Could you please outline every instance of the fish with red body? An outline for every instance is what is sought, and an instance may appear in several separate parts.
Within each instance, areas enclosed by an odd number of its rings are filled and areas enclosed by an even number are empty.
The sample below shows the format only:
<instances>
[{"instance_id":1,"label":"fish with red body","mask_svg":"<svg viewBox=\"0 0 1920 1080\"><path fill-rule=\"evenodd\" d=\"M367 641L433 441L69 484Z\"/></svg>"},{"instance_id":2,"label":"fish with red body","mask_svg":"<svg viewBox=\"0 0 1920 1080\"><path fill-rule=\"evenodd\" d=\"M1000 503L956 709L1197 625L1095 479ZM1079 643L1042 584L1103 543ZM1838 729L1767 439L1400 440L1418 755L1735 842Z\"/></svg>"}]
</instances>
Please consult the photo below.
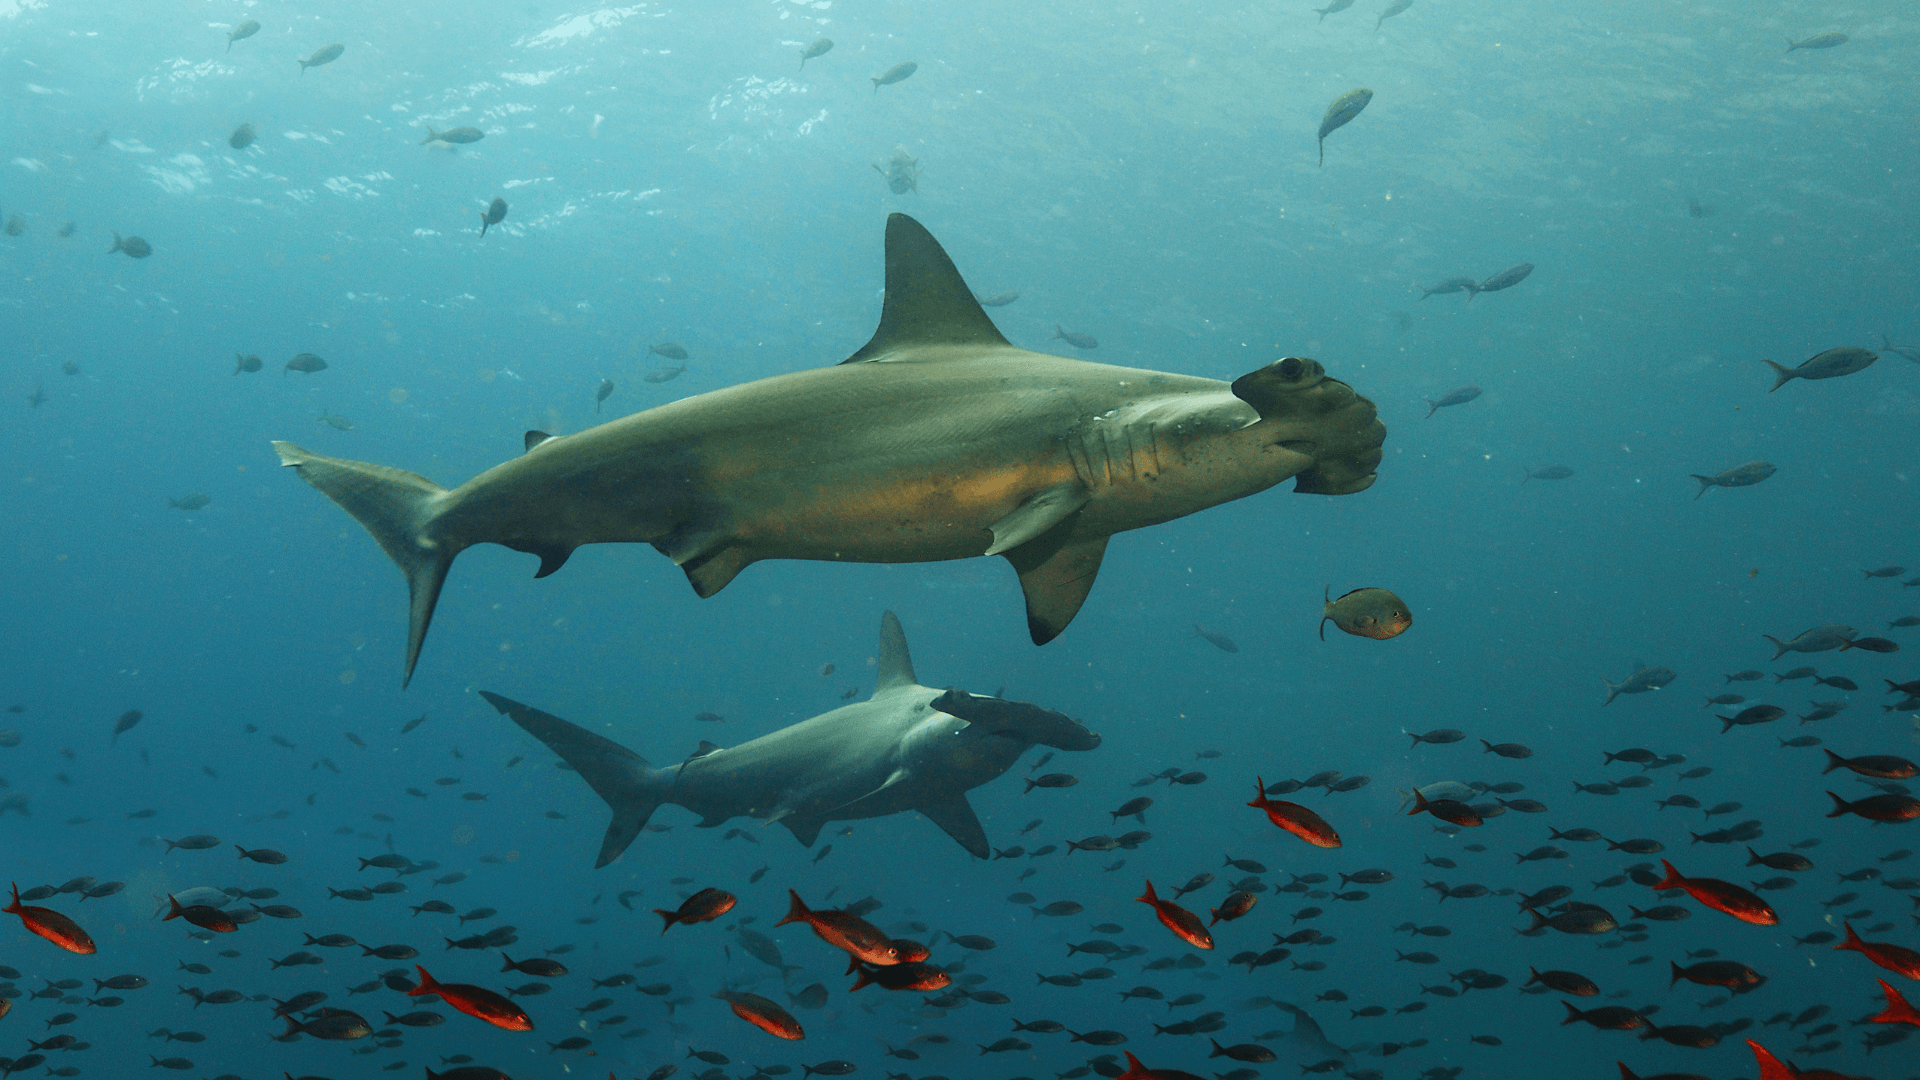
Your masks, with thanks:
<instances>
[{"instance_id":1,"label":"fish with red body","mask_svg":"<svg viewBox=\"0 0 1920 1080\"><path fill-rule=\"evenodd\" d=\"M1920 1010L1909 1004L1895 988L1884 980L1876 980L1882 988L1887 1004L1886 1009L1868 1020L1874 1023L1903 1023L1920 1027Z\"/></svg>"},{"instance_id":2,"label":"fish with red body","mask_svg":"<svg viewBox=\"0 0 1920 1080\"><path fill-rule=\"evenodd\" d=\"M1461 827L1472 827L1484 824L1483 818L1472 806L1452 799L1428 800L1416 787L1413 792L1415 807L1407 812L1409 816L1425 811L1440 819Z\"/></svg>"},{"instance_id":3,"label":"fish with red body","mask_svg":"<svg viewBox=\"0 0 1920 1080\"><path fill-rule=\"evenodd\" d=\"M803 1040L805 1034L800 1024L790 1013L769 999L755 994L722 990L712 996L728 1003L736 1016L777 1037L790 1040Z\"/></svg>"},{"instance_id":4,"label":"fish with red body","mask_svg":"<svg viewBox=\"0 0 1920 1080\"><path fill-rule=\"evenodd\" d=\"M708 887L701 890L685 900L675 912L658 909L651 909L665 920L662 935L676 923L689 924L714 920L729 911L737 904L737 897L720 889Z\"/></svg>"},{"instance_id":5,"label":"fish with red body","mask_svg":"<svg viewBox=\"0 0 1920 1080\"><path fill-rule=\"evenodd\" d=\"M1757 895L1743 888L1718 879L1685 877L1666 860L1661 860L1667 876L1651 887L1658 891L1678 888L1684 890L1700 903L1747 923L1758 925L1777 925L1779 920L1776 912Z\"/></svg>"},{"instance_id":6,"label":"fish with red body","mask_svg":"<svg viewBox=\"0 0 1920 1080\"><path fill-rule=\"evenodd\" d=\"M1253 892L1237 891L1230 894L1219 908L1210 909L1212 918L1208 926L1224 921L1233 921L1248 913L1256 905L1257 897Z\"/></svg>"},{"instance_id":7,"label":"fish with red body","mask_svg":"<svg viewBox=\"0 0 1920 1080\"><path fill-rule=\"evenodd\" d=\"M66 916L49 908L21 904L18 886L14 883L12 903L0 911L20 916L27 930L68 951L81 954L92 954L97 951L94 941L78 924Z\"/></svg>"},{"instance_id":8,"label":"fish with red body","mask_svg":"<svg viewBox=\"0 0 1920 1080\"><path fill-rule=\"evenodd\" d=\"M1157 895L1151 881L1147 881L1145 894L1134 899L1153 906L1160 922L1180 938L1197 948L1212 950L1214 946L1210 933L1196 915L1172 902L1160 899Z\"/></svg>"},{"instance_id":9,"label":"fish with red body","mask_svg":"<svg viewBox=\"0 0 1920 1080\"><path fill-rule=\"evenodd\" d=\"M1178 1070L1168 1069L1147 1069L1131 1051L1124 1052L1128 1062L1128 1068L1115 1079L1118 1080L1203 1080L1194 1074Z\"/></svg>"},{"instance_id":10,"label":"fish with red body","mask_svg":"<svg viewBox=\"0 0 1920 1080\"><path fill-rule=\"evenodd\" d=\"M1256 799L1246 805L1262 809L1267 815L1271 823L1316 846L1327 848L1341 847L1342 842L1332 826L1312 810L1291 802L1267 798L1263 779L1257 777Z\"/></svg>"},{"instance_id":11,"label":"fish with red body","mask_svg":"<svg viewBox=\"0 0 1920 1080\"><path fill-rule=\"evenodd\" d=\"M1842 944L1834 945L1834 949L1860 952L1876 965L1912 979L1920 980L1920 953L1904 947L1882 942L1868 942L1861 939L1848 923L1844 923L1846 937Z\"/></svg>"},{"instance_id":12,"label":"fish with red body","mask_svg":"<svg viewBox=\"0 0 1920 1080\"><path fill-rule=\"evenodd\" d=\"M534 1025L528 1014L510 999L496 992L471 984L444 984L436 982L423 966L415 965L420 977L419 985L406 992L408 996L438 996L452 1008L503 1029L514 1031L532 1031Z\"/></svg>"},{"instance_id":13,"label":"fish with red body","mask_svg":"<svg viewBox=\"0 0 1920 1080\"><path fill-rule=\"evenodd\" d=\"M1832 818L1851 813L1874 821L1905 822L1920 816L1920 801L1907 795L1889 793L1877 795L1850 802L1835 793L1827 791L1835 806L1826 816Z\"/></svg>"},{"instance_id":14,"label":"fish with red body","mask_svg":"<svg viewBox=\"0 0 1920 1080\"><path fill-rule=\"evenodd\" d=\"M823 941L846 951L860 961L878 966L898 965L901 961L898 948L881 930L865 920L842 911L809 909L794 890L789 889L790 910L775 926L804 921Z\"/></svg>"},{"instance_id":15,"label":"fish with red body","mask_svg":"<svg viewBox=\"0 0 1920 1080\"><path fill-rule=\"evenodd\" d=\"M232 917L219 909L208 905L195 905L183 906L173 896L169 894L170 911L161 921L166 921L176 918L184 918L190 923L201 928L220 933L233 933L239 928Z\"/></svg>"}]
</instances>

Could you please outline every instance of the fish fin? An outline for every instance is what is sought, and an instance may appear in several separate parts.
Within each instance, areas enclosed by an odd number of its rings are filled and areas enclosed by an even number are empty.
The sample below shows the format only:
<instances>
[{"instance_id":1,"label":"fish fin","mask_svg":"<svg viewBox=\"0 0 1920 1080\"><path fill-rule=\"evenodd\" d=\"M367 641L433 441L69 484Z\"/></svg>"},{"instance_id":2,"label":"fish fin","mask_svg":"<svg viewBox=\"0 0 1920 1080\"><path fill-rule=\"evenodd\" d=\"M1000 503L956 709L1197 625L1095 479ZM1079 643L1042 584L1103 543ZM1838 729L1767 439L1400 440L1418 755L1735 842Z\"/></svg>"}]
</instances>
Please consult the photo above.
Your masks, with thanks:
<instances>
[{"instance_id":1,"label":"fish fin","mask_svg":"<svg viewBox=\"0 0 1920 1080\"><path fill-rule=\"evenodd\" d=\"M535 575L536 579L548 576L562 568L571 556L574 546L540 542L523 542L517 541L506 544L511 549L540 556L541 564Z\"/></svg>"},{"instance_id":2,"label":"fish fin","mask_svg":"<svg viewBox=\"0 0 1920 1080\"><path fill-rule=\"evenodd\" d=\"M524 450L529 452L536 447L553 440L558 437L539 430L529 430L524 433Z\"/></svg>"},{"instance_id":3,"label":"fish fin","mask_svg":"<svg viewBox=\"0 0 1920 1080\"><path fill-rule=\"evenodd\" d=\"M312 454L288 442L274 441L273 446L283 466L296 467L304 479L343 508L363 526L406 575L410 592L410 620L403 687L410 681L448 571L465 544L429 536L445 489L420 475L398 469Z\"/></svg>"},{"instance_id":4,"label":"fish fin","mask_svg":"<svg viewBox=\"0 0 1920 1080\"><path fill-rule=\"evenodd\" d=\"M645 759L614 742L554 716L490 692L480 691L480 696L568 763L609 806L612 816L595 867L603 867L618 858L646 824L652 812L670 796L676 772L651 768Z\"/></svg>"},{"instance_id":5,"label":"fish fin","mask_svg":"<svg viewBox=\"0 0 1920 1080\"><path fill-rule=\"evenodd\" d=\"M987 859L990 855L990 849L984 829L962 791L934 795L914 806L976 858Z\"/></svg>"},{"instance_id":6,"label":"fish fin","mask_svg":"<svg viewBox=\"0 0 1920 1080\"><path fill-rule=\"evenodd\" d=\"M1076 479L1056 484L1032 495L1013 511L989 527L995 539L983 554L990 556L1002 554L1036 539L1058 525L1086 504L1091 498L1091 492Z\"/></svg>"},{"instance_id":7,"label":"fish fin","mask_svg":"<svg viewBox=\"0 0 1920 1080\"><path fill-rule=\"evenodd\" d=\"M817 819L798 819L790 813L778 819L779 823L788 828L803 847L811 848L817 840L819 832L825 822Z\"/></svg>"},{"instance_id":8,"label":"fish fin","mask_svg":"<svg viewBox=\"0 0 1920 1080\"><path fill-rule=\"evenodd\" d=\"M917 679L901 625L895 613L889 610L884 612L880 634L875 695L883 691L917 684Z\"/></svg>"},{"instance_id":9,"label":"fish fin","mask_svg":"<svg viewBox=\"0 0 1920 1080\"><path fill-rule=\"evenodd\" d=\"M717 594L742 570L753 561L741 547L722 543L680 564L690 584L700 598L705 599Z\"/></svg>"},{"instance_id":10,"label":"fish fin","mask_svg":"<svg viewBox=\"0 0 1920 1080\"><path fill-rule=\"evenodd\" d=\"M880 361L896 350L917 345L978 345L1012 347L987 316L942 247L924 227L906 214L890 213L885 234L886 259L884 304L879 326L868 343L842 363L847 364Z\"/></svg>"},{"instance_id":11,"label":"fish fin","mask_svg":"<svg viewBox=\"0 0 1920 1080\"><path fill-rule=\"evenodd\" d=\"M1077 614L1097 577L1109 536L1076 538L1066 529L1058 529L1003 554L1018 572L1025 598L1030 636L1036 645L1045 644L1060 634Z\"/></svg>"},{"instance_id":12,"label":"fish fin","mask_svg":"<svg viewBox=\"0 0 1920 1080\"><path fill-rule=\"evenodd\" d=\"M1798 376L1795 371L1769 359L1762 359L1762 363L1766 364L1776 372L1776 381L1769 391L1771 393Z\"/></svg>"}]
</instances>

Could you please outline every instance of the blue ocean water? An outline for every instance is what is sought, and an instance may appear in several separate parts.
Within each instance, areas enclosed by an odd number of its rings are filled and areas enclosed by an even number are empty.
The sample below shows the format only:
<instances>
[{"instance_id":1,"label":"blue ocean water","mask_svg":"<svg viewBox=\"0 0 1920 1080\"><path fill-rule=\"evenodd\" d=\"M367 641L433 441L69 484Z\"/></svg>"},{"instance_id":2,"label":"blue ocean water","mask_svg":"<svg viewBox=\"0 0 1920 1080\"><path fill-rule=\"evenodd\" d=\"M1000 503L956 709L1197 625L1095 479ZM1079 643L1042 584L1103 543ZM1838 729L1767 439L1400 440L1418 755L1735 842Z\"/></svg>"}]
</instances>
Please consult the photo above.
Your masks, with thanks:
<instances>
[{"instance_id":1,"label":"blue ocean water","mask_svg":"<svg viewBox=\"0 0 1920 1080\"><path fill-rule=\"evenodd\" d=\"M8 665L0 849L21 889L92 875L124 892L41 901L81 920L100 952L74 957L9 925L0 962L21 972L0 1056L64 1030L92 1045L46 1062L108 1077L184 1055L196 1076L361 1076L467 1053L516 1077L639 1076L708 1048L750 1067L847 1059L864 1075L1043 1078L1128 1049L1152 1068L1223 1074L1203 1035L1155 1035L1153 1024L1220 1009L1223 1046L1294 1026L1267 998L1305 1006L1356 1075L1506 1077L1533 1072L1753 1075L1749 1037L1809 1068L1912 1077L1911 1042L1877 1050L1880 967L1796 938L1843 929L1914 948L1912 829L1824 813L1874 789L1784 740L1811 733L1836 753L1911 755L1920 734L1880 681L1920 678L1907 651L1772 655L1765 639L1835 622L1912 647L1896 618L1920 612L1911 439L1920 370L1882 343L1920 347L1913 272L1916 18L1900 4L1543 8L1424 0L1377 24L1384 2L1319 15L1309 6L934 5L823 0L706 6L124 5L0 0L0 214L5 334ZM738 383L836 363L868 340L880 310L886 214L924 222L978 293L1019 292L989 315L1016 345L1073 354L1055 326L1098 338L1089 360L1230 380L1286 355L1310 356L1376 403L1389 432L1376 486L1352 497L1267 493L1115 539L1086 608L1055 643L1030 645L1014 574L999 560L881 566L762 562L709 601L646 547L590 547L538 582L528 555L480 546L456 565L414 682L401 691L405 585L368 535L273 456L269 439L458 483L520 452L525 429L560 433ZM1151 841L1130 852L977 861L914 814L830 827L812 850L752 821L731 841L669 806L618 864L594 872L605 806L473 691L497 691L608 735L658 764L774 731L870 692L881 611L900 614L922 682L1027 700L1084 720L1105 743L1049 762L1080 783L1021 794L1028 760L970 797L997 849L1120 831L1107 812L1144 790ZM495 953L444 949L452 919L403 909L435 896L518 928L513 956L566 946L571 975L526 1002L536 1033L503 1033L459 1015L361 1058L370 1043L266 1042L281 1026L264 1003L195 1007L176 985L403 1013L420 1000L347 991L401 964L323 949L323 966L269 969L311 933L414 945L436 978L507 988ZM1682 871L1747 884L1780 875L1690 834L1757 820L1761 854L1819 839L1767 928L1702 909L1645 937L1527 936L1508 896L1438 900L1423 880L1529 893L1560 882L1620 917L1662 901L1644 885L1592 885L1657 858L1568 843L1569 859L1514 863L1558 828L1658 839ZM816 905L873 896L889 933L988 935L996 950L933 952L1010 1005L847 990L838 951L779 919L790 887ZM1265 863L1264 883L1383 867L1395 878L1351 902L1267 890L1197 969L1140 970L1186 950L1133 897L1216 873L1186 904L1224 900L1227 856ZM1754 1022L1703 1050L1561 1024L1560 995L1520 996L1529 968L1579 970L1659 1025ZM269 887L305 913L201 942L153 916L169 891ZM1517 782L1549 807L1447 837L1397 792L1441 781ZM1372 778L1358 792L1290 795L1328 815L1346 846L1309 849L1244 806L1254 785L1331 769ZM1315 633L1324 589L1387 586L1413 605L1413 629L1389 642ZM793 1045L744 1025L708 995L726 986L776 998L818 981L832 992ZM1332 943L1254 972L1227 966L1313 905ZM1768 976L1750 995L1668 981L1668 963L1709 948ZM1846 345L1882 352L1858 375L1779 388L1767 367ZM711 884L741 897L727 918L661 935L648 912ZM24 997L54 979L148 976L117 1008ZM1024 1034L1032 1049L981 1055L1018 1017L1126 1033L1124 1047ZM395 875L355 865L388 849L441 866L368 903L326 896ZM1611 797L1569 788L1641 773L1602 756L1630 746L1688 758ZM1031 980L1101 966L1065 945L1102 937L1147 949L1075 988ZM1731 689L1790 713L1725 735L1702 700ZM675 1001L587 984L654 957ZM1422 287L1534 263L1519 286L1467 299ZM288 853L284 867L163 844L192 833ZM1763 458L1780 470L1761 485L1705 493L1690 479ZM1721 679L1806 662L1861 689ZM1315 156L1321 114L1356 86L1376 97ZM734 941L746 918L801 968L785 980ZM1678 673L1662 691L1601 700L1643 661ZM1451 999L1422 991L1472 967L1510 980ZM917 190L897 195L878 174L898 149L918 162ZM1653 800L1680 792L1742 809L1712 820ZM1114 993L1142 984L1207 1000L1179 1010ZM1086 907L1058 920L1006 899L1019 891ZM680 376L648 383L666 341L690 352ZM1205 784L1129 786L1170 766L1207 772ZM1409 747L1404 731L1461 728L1465 742ZM422 145L428 127L480 129L478 143ZM1469 384L1484 395L1430 416L1425 401ZM1277 1037L1274 1078L1314 1064ZM1482 754L1479 739L1532 746L1523 762ZM1837 718L1799 724L1810 700L1847 702ZM1785 52L1787 41L1843 31L1845 45ZM482 240L478 215L496 195L512 209ZM117 234L146 239L150 258L107 253ZM296 61L338 41L342 57L304 72ZM324 356L326 371L282 373L295 353ZM1448 938L1395 937L1404 923L1448 926ZM889 87L869 81L904 60L918 71ZM1549 463L1573 477L1521 483Z\"/></svg>"}]
</instances>

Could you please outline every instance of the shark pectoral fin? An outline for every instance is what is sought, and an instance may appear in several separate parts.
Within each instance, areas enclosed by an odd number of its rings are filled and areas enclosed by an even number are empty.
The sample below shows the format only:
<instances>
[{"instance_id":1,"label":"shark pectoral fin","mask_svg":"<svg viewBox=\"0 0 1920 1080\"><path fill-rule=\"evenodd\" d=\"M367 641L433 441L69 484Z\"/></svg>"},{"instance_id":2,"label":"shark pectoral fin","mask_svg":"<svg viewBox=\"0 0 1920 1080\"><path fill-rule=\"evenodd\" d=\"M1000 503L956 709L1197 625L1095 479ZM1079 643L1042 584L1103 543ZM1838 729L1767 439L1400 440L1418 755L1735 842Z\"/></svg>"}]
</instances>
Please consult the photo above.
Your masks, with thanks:
<instances>
[{"instance_id":1,"label":"shark pectoral fin","mask_svg":"<svg viewBox=\"0 0 1920 1080\"><path fill-rule=\"evenodd\" d=\"M406 576L410 593L410 620L403 686L410 680L448 572L465 543L430 536L445 489L420 475L392 468L312 454L288 442L277 441L272 444L283 466L298 468L301 477L331 499L362 524Z\"/></svg>"},{"instance_id":2,"label":"shark pectoral fin","mask_svg":"<svg viewBox=\"0 0 1920 1080\"><path fill-rule=\"evenodd\" d=\"M1090 500L1092 492L1076 480L1056 484L1031 496L1012 512L990 526L995 541L983 554L990 556L1003 554L1036 539L1056 527Z\"/></svg>"},{"instance_id":3,"label":"shark pectoral fin","mask_svg":"<svg viewBox=\"0 0 1920 1080\"><path fill-rule=\"evenodd\" d=\"M740 547L725 545L710 550L680 565L697 596L703 599L711 597L723 589L742 570L753 561Z\"/></svg>"},{"instance_id":4,"label":"shark pectoral fin","mask_svg":"<svg viewBox=\"0 0 1920 1080\"><path fill-rule=\"evenodd\" d=\"M1109 537L1070 537L1067 530L1059 530L1003 554L1017 571L1025 597L1030 636L1036 645L1046 644L1064 630L1080 609L1097 576Z\"/></svg>"},{"instance_id":5,"label":"shark pectoral fin","mask_svg":"<svg viewBox=\"0 0 1920 1080\"><path fill-rule=\"evenodd\" d=\"M891 610L883 613L880 636L875 693L904 686L917 685L917 679L900 622Z\"/></svg>"},{"instance_id":6,"label":"shark pectoral fin","mask_svg":"<svg viewBox=\"0 0 1920 1080\"><path fill-rule=\"evenodd\" d=\"M890 214L885 235L885 288L881 321L871 340L843 363L850 364L883 360L893 351L918 345L974 345L1012 347L990 320L944 250L925 228L906 214Z\"/></svg>"},{"instance_id":7,"label":"shark pectoral fin","mask_svg":"<svg viewBox=\"0 0 1920 1080\"><path fill-rule=\"evenodd\" d=\"M977 858L986 859L991 855L987 837L973 809L961 791L949 794L930 796L928 800L918 804L916 808Z\"/></svg>"}]
</instances>

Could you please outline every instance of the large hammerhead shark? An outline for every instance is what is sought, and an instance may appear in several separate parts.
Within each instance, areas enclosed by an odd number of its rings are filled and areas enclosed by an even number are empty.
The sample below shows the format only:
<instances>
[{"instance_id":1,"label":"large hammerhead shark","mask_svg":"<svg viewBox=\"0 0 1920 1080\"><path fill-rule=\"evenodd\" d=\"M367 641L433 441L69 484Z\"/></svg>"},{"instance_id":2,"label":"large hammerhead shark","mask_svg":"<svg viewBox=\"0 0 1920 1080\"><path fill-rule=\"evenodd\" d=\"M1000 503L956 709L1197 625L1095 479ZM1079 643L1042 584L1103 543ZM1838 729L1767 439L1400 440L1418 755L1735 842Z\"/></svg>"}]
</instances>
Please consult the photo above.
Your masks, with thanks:
<instances>
[{"instance_id":1,"label":"large hammerhead shark","mask_svg":"<svg viewBox=\"0 0 1920 1080\"><path fill-rule=\"evenodd\" d=\"M900 622L890 610L881 621L877 686L869 701L848 705L731 748L708 747L680 764L660 769L620 745L559 718L492 693L480 695L561 757L606 801L613 813L595 867L604 867L625 851L660 804L673 803L701 815L700 827L715 827L738 815L784 824L803 845L811 848L824 824L918 810L978 858L989 857L988 838L964 793L1003 774L1035 743L1077 752L1097 748L1101 737L1067 716L1029 704L918 685Z\"/></svg>"},{"instance_id":2,"label":"large hammerhead shark","mask_svg":"<svg viewBox=\"0 0 1920 1080\"><path fill-rule=\"evenodd\" d=\"M699 597L712 597L755 560L792 559L892 563L1004 555L1020 575L1032 641L1044 645L1067 627L1092 587L1111 535L1185 516L1296 479L1295 491L1338 496L1370 487L1386 433L1371 403L1309 359L1282 358L1232 382L1091 363L1016 349L995 328L938 242L912 218L895 213L886 228L886 281L880 326L867 344L838 366L783 375L687 398L568 436L526 433L526 453L449 490L413 472L315 455L284 441L273 443L281 461L353 515L407 575L411 596L405 679L410 678L449 568L462 549L489 541L540 556L540 578L557 571L583 543L648 542L681 566Z\"/></svg>"}]
</instances>

